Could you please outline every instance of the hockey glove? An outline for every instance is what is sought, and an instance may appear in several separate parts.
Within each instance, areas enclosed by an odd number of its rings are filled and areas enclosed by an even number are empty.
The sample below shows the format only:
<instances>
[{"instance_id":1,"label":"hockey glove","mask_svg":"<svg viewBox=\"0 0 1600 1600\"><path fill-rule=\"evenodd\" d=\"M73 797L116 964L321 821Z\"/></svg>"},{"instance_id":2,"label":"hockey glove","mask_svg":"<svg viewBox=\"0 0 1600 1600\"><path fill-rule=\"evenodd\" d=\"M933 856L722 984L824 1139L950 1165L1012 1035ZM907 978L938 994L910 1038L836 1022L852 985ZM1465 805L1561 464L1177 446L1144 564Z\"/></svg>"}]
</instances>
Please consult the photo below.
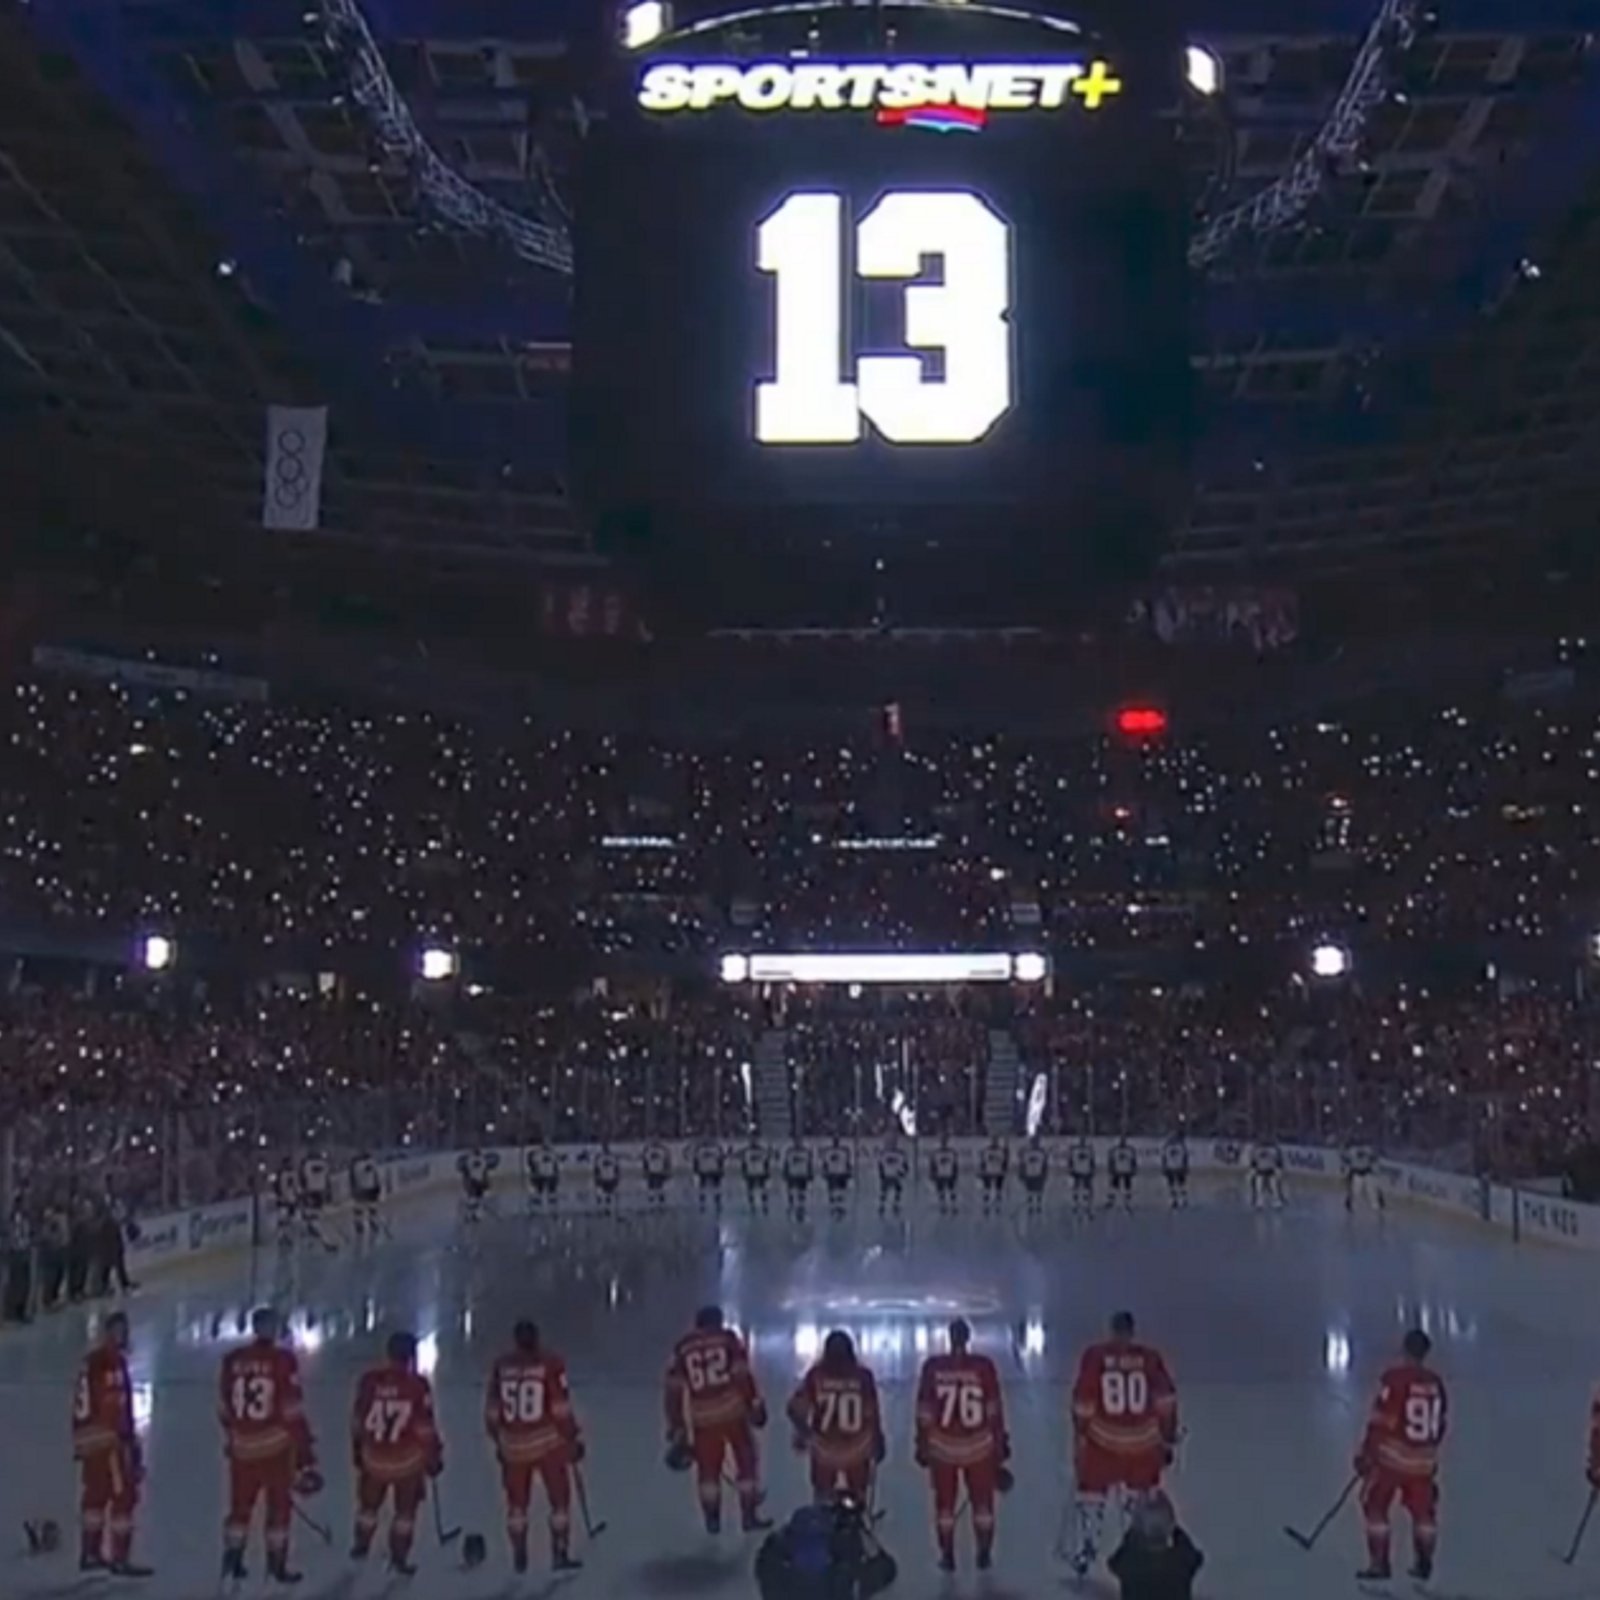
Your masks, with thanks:
<instances>
[{"instance_id":1,"label":"hockey glove","mask_svg":"<svg viewBox=\"0 0 1600 1600\"><path fill-rule=\"evenodd\" d=\"M306 1464L298 1469L293 1486L293 1493L299 1497L312 1497L321 1492L324 1487L325 1481L321 1472L314 1464Z\"/></svg>"},{"instance_id":2,"label":"hockey glove","mask_svg":"<svg viewBox=\"0 0 1600 1600\"><path fill-rule=\"evenodd\" d=\"M753 1427L757 1429L764 1429L768 1420L768 1414L766 1406L763 1400L758 1398L752 1402L749 1411L749 1418Z\"/></svg>"}]
</instances>

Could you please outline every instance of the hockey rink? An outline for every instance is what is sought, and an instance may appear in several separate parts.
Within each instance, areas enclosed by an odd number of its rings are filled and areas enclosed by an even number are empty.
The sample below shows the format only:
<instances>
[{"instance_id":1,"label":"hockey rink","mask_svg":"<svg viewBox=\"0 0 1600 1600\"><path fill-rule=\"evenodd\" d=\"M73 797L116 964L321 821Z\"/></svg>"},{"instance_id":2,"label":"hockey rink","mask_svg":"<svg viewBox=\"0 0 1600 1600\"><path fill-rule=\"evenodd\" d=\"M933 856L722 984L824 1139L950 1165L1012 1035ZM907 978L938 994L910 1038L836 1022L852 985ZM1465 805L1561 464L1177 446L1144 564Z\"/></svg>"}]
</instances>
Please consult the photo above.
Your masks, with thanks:
<instances>
[{"instance_id":1,"label":"hockey rink","mask_svg":"<svg viewBox=\"0 0 1600 1600\"><path fill-rule=\"evenodd\" d=\"M1348 1217L1329 1190L1298 1190L1282 1215L1250 1213L1233 1190L1199 1186L1194 1209L1173 1215L1150 1189L1137 1213L1078 1223L1055 1209L1044 1223L978 1218L973 1194L957 1219L936 1219L921 1201L903 1222L879 1222L869 1182L845 1222L748 1218L740 1196L720 1221L691 1213L528 1222L504 1181L500 1215L466 1236L450 1199L426 1200L393 1215L394 1238L367 1253L263 1252L160 1277L128 1301L134 1329L131 1359L150 1470L135 1553L158 1570L144 1585L77 1577L74 1478L67 1445L70 1383L96 1313L76 1308L0 1337L0 1593L12 1600L134 1591L177 1600L217 1595L223 1469L213 1403L217 1364L251 1304L270 1299L290 1312L328 1487L313 1510L334 1525L331 1549L296 1524L293 1553L309 1600L407 1593L442 1600L554 1594L537 1508L534 1571L518 1585L508 1567L494 1467L481 1424L482 1384L516 1317L534 1315L566 1358L587 1443L592 1514L610 1525L598 1541L575 1540L586 1569L558 1586L585 1597L751 1595L756 1536L701 1531L690 1481L663 1468L660 1381L669 1349L700 1303L718 1300L748 1337L773 1418L763 1440L770 1512L780 1520L802 1500L802 1466L790 1449L780 1407L829 1327L849 1329L885 1391L891 1451L880 1481L881 1537L902 1565L896 1595L1023 1597L1069 1592L1052 1550L1067 1489L1066 1393L1078 1353L1123 1306L1167 1355L1179 1386L1185 1439L1169 1485L1181 1518L1207 1556L1196 1593L1211 1600L1326 1600L1353 1595L1364 1549L1353 1504L1309 1555L1285 1538L1283 1524L1309 1529L1344 1485L1375 1379L1413 1319L1430 1331L1453 1404L1443 1467L1440 1563L1430 1594L1489 1600L1600 1598L1600 1531L1572 1569L1558 1563L1587 1495L1583 1473L1588 1401L1600 1368L1600 1281L1589 1258L1552 1247L1506 1243L1472 1226L1405 1209ZM442 1489L447 1519L487 1536L488 1564L465 1574L423 1521L417 1578L401 1585L381 1565L350 1569L347 1409L357 1375L396 1326L415 1330L433 1370L448 1460ZM935 1572L926 1483L910 1462L911 1390L919 1360L954 1314L967 1316L1004 1380L1018 1486L1001 1505L996 1571L977 1576L963 1529L963 1571L948 1579ZM58 1557L22 1557L21 1522L54 1516L66 1535ZM255 1535L246 1595L269 1593ZM1103 1570L1088 1592L1115 1592Z\"/></svg>"}]
</instances>

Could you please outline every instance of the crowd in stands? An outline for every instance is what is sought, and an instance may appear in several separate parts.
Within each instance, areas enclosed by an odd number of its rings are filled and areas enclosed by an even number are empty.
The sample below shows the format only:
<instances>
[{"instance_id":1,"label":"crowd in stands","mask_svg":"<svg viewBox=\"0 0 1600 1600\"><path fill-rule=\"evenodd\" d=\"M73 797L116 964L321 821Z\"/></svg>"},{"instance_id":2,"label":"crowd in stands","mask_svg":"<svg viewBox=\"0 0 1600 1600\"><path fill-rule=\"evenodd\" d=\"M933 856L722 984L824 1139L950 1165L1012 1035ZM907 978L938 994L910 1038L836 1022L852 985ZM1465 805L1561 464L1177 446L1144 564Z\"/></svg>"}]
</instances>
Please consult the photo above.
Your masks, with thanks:
<instances>
[{"instance_id":1,"label":"crowd in stands","mask_svg":"<svg viewBox=\"0 0 1600 1600\"><path fill-rule=\"evenodd\" d=\"M1600 907L1594 812L1600 721L1584 696L1320 717L1154 742L932 738L878 728L842 742L782 735L695 745L302 701L236 700L42 677L11 685L0 701L0 922L16 951L94 946L63 978L20 956L0 999L0 1117L9 1131L0 1184L42 1206L91 1189L143 1211L247 1188L282 1151L579 1138L742 1134L759 1099L752 1077L762 1030L783 1027L790 1105L805 1131L874 1134L910 1108L920 1130L978 1131L991 1110L991 1032L1009 1032L1021 1061L1019 1105L1042 1079L1044 1128L1367 1137L1386 1148L1445 1149L1498 1172L1549 1172L1594 1131L1600 1042L1583 970ZM743 997L710 984L717 950L768 947L1033 948L1116 959L1106 971L1020 996ZM413 995L405 979L420 940L459 948L467 977L493 967L491 994ZM202 961L156 978L111 973L112 952L149 928L168 932ZM1308 941L1327 936L1361 946L1355 977L1320 987L1302 976ZM1399 953L1457 947L1469 953L1433 982ZM1204 970L1142 970L1149 956L1211 960Z\"/></svg>"},{"instance_id":2,"label":"crowd in stands","mask_svg":"<svg viewBox=\"0 0 1600 1600\"><path fill-rule=\"evenodd\" d=\"M704 955L736 927L757 944L967 945L1038 927L1058 950L1229 949L1347 929L1398 940L1566 937L1587 928L1600 897L1600 856L1590 795L1600 770L1600 715L1589 701L1490 701L1426 714L1380 711L1132 745L1111 737L1041 742L864 734L853 741L733 740L704 747L329 705L236 701L39 677L0 695L0 890L8 914L68 927L162 925L265 953L375 951L388 960L430 934L480 954L537 962L607 953Z\"/></svg>"},{"instance_id":3,"label":"crowd in stands","mask_svg":"<svg viewBox=\"0 0 1600 1600\"><path fill-rule=\"evenodd\" d=\"M920 1129L968 1133L982 1129L988 1064L988 1030L979 1018L962 1014L954 996L895 1001L876 1015L850 1015L848 1006L817 1004L784 1019L792 1117L810 1135L874 1136L905 1125L899 1108L910 1108Z\"/></svg>"}]
</instances>

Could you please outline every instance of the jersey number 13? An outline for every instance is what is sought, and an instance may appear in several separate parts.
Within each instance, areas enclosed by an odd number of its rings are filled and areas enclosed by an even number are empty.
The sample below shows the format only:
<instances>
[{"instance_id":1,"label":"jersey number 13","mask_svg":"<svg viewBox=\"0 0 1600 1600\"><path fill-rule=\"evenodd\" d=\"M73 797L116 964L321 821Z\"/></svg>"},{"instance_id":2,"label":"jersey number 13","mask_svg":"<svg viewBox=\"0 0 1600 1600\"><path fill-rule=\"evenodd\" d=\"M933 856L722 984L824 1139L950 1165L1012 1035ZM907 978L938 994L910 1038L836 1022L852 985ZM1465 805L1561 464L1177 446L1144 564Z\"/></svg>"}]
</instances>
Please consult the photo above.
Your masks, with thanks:
<instances>
[{"instance_id":1,"label":"jersey number 13","mask_svg":"<svg viewBox=\"0 0 1600 1600\"><path fill-rule=\"evenodd\" d=\"M756 228L757 269L775 277L773 378L755 385L755 437L762 444L840 444L858 441L865 417L885 439L897 444L970 444L979 441L1012 404L1011 229L978 194L961 191L890 191L877 200L853 228L854 275L865 280L911 280L921 275L930 256L942 261L942 282L908 283L903 291L905 343L917 350L942 352L943 376L928 378L918 354L859 355L852 375L840 374L846 317L844 198L836 192L808 191L789 194Z\"/></svg>"}]
</instances>

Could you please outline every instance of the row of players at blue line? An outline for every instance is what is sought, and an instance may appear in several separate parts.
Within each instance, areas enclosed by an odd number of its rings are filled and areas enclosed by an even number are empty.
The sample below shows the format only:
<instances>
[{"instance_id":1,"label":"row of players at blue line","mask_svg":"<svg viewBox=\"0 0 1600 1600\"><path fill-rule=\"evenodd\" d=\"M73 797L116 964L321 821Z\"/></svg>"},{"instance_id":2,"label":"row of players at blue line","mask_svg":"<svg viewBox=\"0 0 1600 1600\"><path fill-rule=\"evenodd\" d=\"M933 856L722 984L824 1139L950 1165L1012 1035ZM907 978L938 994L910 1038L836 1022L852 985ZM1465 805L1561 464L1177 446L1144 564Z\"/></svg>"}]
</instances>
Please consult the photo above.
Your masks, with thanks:
<instances>
[{"instance_id":1,"label":"row of players at blue line","mask_svg":"<svg viewBox=\"0 0 1600 1600\"><path fill-rule=\"evenodd\" d=\"M754 1137L734 1153L715 1140L691 1146L687 1160L703 1210L720 1210L731 1165L736 1165L752 1212L768 1214L774 1178L783 1184L791 1217L807 1216L812 1188L820 1175L831 1215L844 1214L858 1171L855 1151L839 1137L816 1149L797 1140L779 1151ZM1042 1216L1053 1167L1051 1151L1035 1136L1014 1149L1003 1139L993 1138L979 1150L976 1169L984 1215L1001 1213L1013 1172L1020 1183L1027 1216ZM329 1163L312 1153L297 1163L287 1162L272 1176L278 1243L288 1247L299 1233L328 1249L335 1245L321 1222L333 1194ZM380 1167L369 1152L354 1156L347 1172L355 1242L374 1241L388 1231L381 1212L383 1191ZM876 1148L878 1214L899 1216L914 1166L906 1140L892 1135ZM557 1210L564 1172L558 1151L547 1142L535 1142L524 1153L528 1212L534 1214ZM457 1157L465 1221L477 1222L489 1207L500 1155L493 1150L472 1149ZM1246 1162L1251 1203L1259 1208L1280 1208L1284 1202L1282 1148L1269 1139L1252 1145ZM1074 1212L1087 1216L1098 1208L1099 1155L1093 1142L1081 1139L1068 1146L1064 1159ZM926 1155L927 1174L940 1215L954 1215L959 1209L962 1162L947 1137ZM1382 1207L1375 1183L1376 1158L1370 1146L1355 1144L1343 1151L1346 1207ZM1106 1151L1107 1192L1103 1207L1132 1210L1139 1162L1135 1146L1121 1139ZM658 1141L643 1146L640 1161L648 1206L663 1210L676 1174L672 1148ZM1173 1210L1189 1204L1190 1155L1186 1141L1177 1135L1163 1145L1158 1162ZM622 1162L608 1144L601 1144L589 1164L589 1177L601 1213L614 1213L623 1180Z\"/></svg>"},{"instance_id":2,"label":"row of players at blue line","mask_svg":"<svg viewBox=\"0 0 1600 1600\"><path fill-rule=\"evenodd\" d=\"M733 1155L752 1212L768 1214L774 1177L782 1181L791 1217L806 1216L812 1187L820 1175L831 1215L843 1215L858 1171L855 1151L840 1137L816 1149L798 1140L778 1151L754 1137ZM1000 1214L1014 1168L1029 1216L1041 1216L1052 1171L1051 1150L1036 1136L1013 1150L1006 1140L994 1137L979 1150L976 1170L984 1214ZM901 1213L913 1165L907 1141L892 1135L877 1147L877 1196L880 1216ZM524 1157L530 1214L555 1210L564 1171L557 1150L541 1141L528 1147ZM688 1150L688 1163L703 1211L721 1209L731 1152L718 1141L703 1141ZM1283 1151L1275 1141L1258 1141L1248 1153L1250 1199L1257 1208L1279 1208L1284 1204ZM499 1159L497 1152L474 1149L458 1156L465 1219L476 1222L489 1202ZM1080 1140L1068 1146L1064 1160L1074 1210L1087 1216L1097 1208L1098 1151L1091 1141ZM940 1215L952 1215L959 1209L961 1158L947 1137L926 1155L927 1174ZM1124 1138L1105 1153L1109 1189L1103 1207L1132 1210L1139 1163L1136 1148ZM1382 1205L1375 1182L1376 1156L1370 1147L1357 1144L1343 1152L1347 1207ZM645 1144L639 1158L649 1207L664 1210L675 1172L672 1148L658 1141ZM1184 1209L1189 1201L1190 1156L1186 1140L1175 1135L1160 1150L1160 1167L1172 1209ZM602 1213L615 1211L624 1168L613 1149L602 1143L590 1162L590 1180Z\"/></svg>"}]
</instances>

